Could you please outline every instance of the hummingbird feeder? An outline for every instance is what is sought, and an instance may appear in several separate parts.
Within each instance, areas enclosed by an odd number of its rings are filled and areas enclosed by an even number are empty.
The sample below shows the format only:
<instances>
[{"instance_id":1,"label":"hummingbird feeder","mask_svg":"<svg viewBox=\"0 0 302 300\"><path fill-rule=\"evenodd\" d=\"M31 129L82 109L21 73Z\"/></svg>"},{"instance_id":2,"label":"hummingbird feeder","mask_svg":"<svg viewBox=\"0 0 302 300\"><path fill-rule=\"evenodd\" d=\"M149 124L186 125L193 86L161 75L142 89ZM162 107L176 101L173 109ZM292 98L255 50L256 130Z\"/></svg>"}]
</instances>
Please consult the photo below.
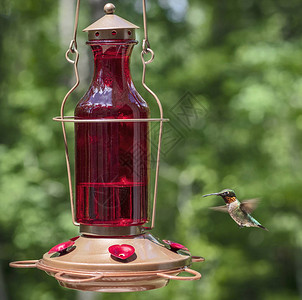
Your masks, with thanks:
<instances>
[{"instance_id":1,"label":"hummingbird feeder","mask_svg":"<svg viewBox=\"0 0 302 300\"><path fill-rule=\"evenodd\" d=\"M10 266L20 268L37 268L54 277L62 286L73 289L88 291L113 292L142 291L163 287L171 280L197 280L201 277L200 273L190 268L192 262L204 261L202 257L192 255L184 245L167 240L160 240L152 236L149 232L154 226L162 130L164 119L161 103L155 93L151 91L145 83L145 75L146 65L153 61L154 54L150 47L148 40L145 1L143 0L144 36L141 55L143 66L142 84L157 102L160 114L160 118L150 118L150 111L147 103L136 90L132 81L129 68L130 56L135 43L135 30L139 27L114 14L115 6L109 3L104 6L105 16L83 30L88 33L88 44L91 48L94 58L94 74L92 82L88 90L76 106L74 116L64 116L64 106L69 96L79 84L79 77L77 67L79 56L76 39L80 0L77 3L73 38L66 53L66 59L74 66L76 82L63 99L60 116L53 119L62 124L67 166L72 217L74 225L79 226L80 235L53 247L40 260L20 261L12 262ZM150 163L149 126L151 122L158 122L159 129L152 212L149 217L150 204L149 199ZM74 200L67 140L65 126L66 121L74 123L75 131L75 202ZM189 273L194 276L177 276L183 272ZM151 58L146 62L144 58L147 53L151 54ZM69 58L72 53L75 59Z\"/></svg>"}]
</instances>

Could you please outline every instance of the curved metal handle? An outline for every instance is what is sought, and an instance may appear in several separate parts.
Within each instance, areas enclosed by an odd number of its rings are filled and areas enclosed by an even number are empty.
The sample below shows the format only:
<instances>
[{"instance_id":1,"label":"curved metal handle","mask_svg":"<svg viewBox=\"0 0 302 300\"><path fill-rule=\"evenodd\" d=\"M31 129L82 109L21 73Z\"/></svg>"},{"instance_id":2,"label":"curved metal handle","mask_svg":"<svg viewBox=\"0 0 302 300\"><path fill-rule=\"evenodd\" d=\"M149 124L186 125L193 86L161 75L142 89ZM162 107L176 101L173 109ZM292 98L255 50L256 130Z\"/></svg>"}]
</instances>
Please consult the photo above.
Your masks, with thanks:
<instances>
[{"instance_id":1,"label":"curved metal handle","mask_svg":"<svg viewBox=\"0 0 302 300\"><path fill-rule=\"evenodd\" d=\"M91 274L82 274L63 272L57 272L54 277L59 281L61 281L67 283L79 283L90 282L99 279L103 277L103 274L89 275ZM70 277L75 276L85 276L89 278L68 278L64 277L64 274Z\"/></svg>"},{"instance_id":2,"label":"curved metal handle","mask_svg":"<svg viewBox=\"0 0 302 300\"><path fill-rule=\"evenodd\" d=\"M80 0L77 0L75 20L73 38L68 49L65 54L65 57L68 62L74 65L74 70L76 78L76 81L72 87L67 93L62 101L60 113L61 119L64 119L64 110L65 104L70 95L78 86L80 82L80 79L78 71L78 66L77 68L79 57L79 53L77 49L77 44L76 39L78 23L79 16ZM65 148L65 155L67 171L70 198L72 217L72 221L75 226L79 226L80 224L76 222L73 195L73 191L71 173L70 162L68 148L67 136L64 122L62 121L61 126L62 124L62 129ZM69 58L69 53L75 53L76 55L74 61Z\"/></svg>"},{"instance_id":3,"label":"curved metal handle","mask_svg":"<svg viewBox=\"0 0 302 300\"><path fill-rule=\"evenodd\" d=\"M195 275L192 277L188 277L176 276L163 273L157 273L158 276L163 278L177 280L199 280L201 278L201 274L198 272L189 268L186 268L181 271L181 272L185 272Z\"/></svg>"},{"instance_id":4,"label":"curved metal handle","mask_svg":"<svg viewBox=\"0 0 302 300\"><path fill-rule=\"evenodd\" d=\"M11 267L18 268L36 268L36 266L39 260L25 260L23 261L16 261L9 263L10 268Z\"/></svg>"},{"instance_id":5,"label":"curved metal handle","mask_svg":"<svg viewBox=\"0 0 302 300\"><path fill-rule=\"evenodd\" d=\"M205 261L205 258L200 256L191 256L192 260L193 263L197 262L201 262Z\"/></svg>"}]
</instances>

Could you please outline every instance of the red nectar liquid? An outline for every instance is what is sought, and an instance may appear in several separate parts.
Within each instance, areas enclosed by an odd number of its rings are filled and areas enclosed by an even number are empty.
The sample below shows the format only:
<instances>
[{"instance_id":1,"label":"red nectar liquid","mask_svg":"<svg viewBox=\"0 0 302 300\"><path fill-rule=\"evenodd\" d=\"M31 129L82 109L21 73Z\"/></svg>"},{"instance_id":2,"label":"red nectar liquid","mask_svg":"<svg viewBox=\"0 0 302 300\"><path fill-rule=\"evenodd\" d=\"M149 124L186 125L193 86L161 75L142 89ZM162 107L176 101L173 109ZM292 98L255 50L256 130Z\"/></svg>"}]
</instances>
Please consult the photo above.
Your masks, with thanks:
<instances>
[{"instance_id":1,"label":"red nectar liquid","mask_svg":"<svg viewBox=\"0 0 302 300\"><path fill-rule=\"evenodd\" d=\"M149 155L148 122L111 122L95 123L75 123L76 155L75 159L76 165L76 221L81 224L111 226L129 226L142 225L148 221L148 192L149 170ZM130 40L103 40L89 42L93 51L95 67L93 80L87 92L76 106L75 115L76 119L134 119L149 118L149 109L147 104L137 92L132 81L129 68L130 55L136 41Z\"/></svg>"}]
</instances>

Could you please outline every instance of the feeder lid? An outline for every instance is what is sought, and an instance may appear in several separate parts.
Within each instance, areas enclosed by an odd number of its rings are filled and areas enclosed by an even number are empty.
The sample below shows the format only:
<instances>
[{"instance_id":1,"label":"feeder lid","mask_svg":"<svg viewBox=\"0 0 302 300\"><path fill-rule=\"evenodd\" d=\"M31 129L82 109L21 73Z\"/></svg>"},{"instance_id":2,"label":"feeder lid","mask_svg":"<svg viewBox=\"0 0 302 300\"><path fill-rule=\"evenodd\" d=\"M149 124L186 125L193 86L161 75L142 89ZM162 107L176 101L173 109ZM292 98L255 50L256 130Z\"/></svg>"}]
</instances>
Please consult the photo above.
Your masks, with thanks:
<instances>
[{"instance_id":1,"label":"feeder lid","mask_svg":"<svg viewBox=\"0 0 302 300\"><path fill-rule=\"evenodd\" d=\"M104 16L83 30L84 31L89 33L89 40L96 39L109 39L107 38L114 39L121 38L134 39L134 29L138 29L139 27L120 17L114 14L115 10L115 6L111 3L107 3L104 7L105 16Z\"/></svg>"}]
</instances>

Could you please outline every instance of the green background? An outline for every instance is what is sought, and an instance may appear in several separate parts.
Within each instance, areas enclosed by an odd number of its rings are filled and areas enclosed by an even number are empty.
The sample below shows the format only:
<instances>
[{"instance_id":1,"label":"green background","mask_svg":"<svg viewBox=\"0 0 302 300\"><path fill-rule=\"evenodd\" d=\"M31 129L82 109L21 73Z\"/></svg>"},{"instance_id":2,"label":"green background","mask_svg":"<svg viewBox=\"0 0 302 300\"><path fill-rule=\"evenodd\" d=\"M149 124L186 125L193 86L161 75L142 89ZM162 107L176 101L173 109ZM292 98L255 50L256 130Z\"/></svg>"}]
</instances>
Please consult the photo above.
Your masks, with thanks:
<instances>
[{"instance_id":1,"label":"green background","mask_svg":"<svg viewBox=\"0 0 302 300\"><path fill-rule=\"evenodd\" d=\"M180 300L191 299L219 300L228 299L302 299L302 208L301 201L302 98L302 3L298 0L211 0L170 0L148 1L149 40L156 55L154 62L148 66L147 81L163 102L165 115L172 120L165 130L160 176L156 225L153 234L163 239L175 240L187 246L193 254L206 257L206 262L192 266L204 275L200 281L190 282L174 281L162 289L138 293L112 294L85 294L61 288L54 279L37 270L10 269L7 264L12 260L37 259L54 245L76 235L78 230L71 223L63 142L60 124L53 122L52 117L58 115L62 98L74 82L71 65L63 58L72 36L74 1L32 0L1 0L0 7L0 194L0 300L15 299L45 300L56 299L143 299L147 298ZM214 197L201 198L202 194L219 191L224 188L233 188L240 199L259 197L263 200L253 216L268 228L269 232L253 228L239 229L229 216L209 210L210 206L223 204L222 200ZM82 81L66 108L66 115L71 114L75 105L88 87L92 71L91 57L85 44L86 34L79 30L80 72ZM85 0L81 5L79 29L84 28L103 15L102 8L105 1ZM116 1L117 14L142 27L141 0ZM140 85L141 70L140 49L144 31L140 28L137 38L140 42L132 56L132 74L137 88L149 103L153 101ZM73 127L68 125L69 138L72 145Z\"/></svg>"}]
</instances>

